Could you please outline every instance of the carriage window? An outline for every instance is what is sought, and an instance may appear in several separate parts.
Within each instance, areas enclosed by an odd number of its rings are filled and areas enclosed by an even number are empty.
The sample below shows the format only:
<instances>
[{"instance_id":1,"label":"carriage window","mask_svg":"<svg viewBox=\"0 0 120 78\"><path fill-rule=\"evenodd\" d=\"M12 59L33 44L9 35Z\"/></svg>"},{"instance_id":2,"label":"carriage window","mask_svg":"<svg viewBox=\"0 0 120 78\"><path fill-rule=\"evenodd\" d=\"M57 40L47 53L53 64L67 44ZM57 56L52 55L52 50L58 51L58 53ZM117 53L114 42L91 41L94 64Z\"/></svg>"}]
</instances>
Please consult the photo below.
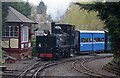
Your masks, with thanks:
<instances>
[{"instance_id":1,"label":"carriage window","mask_svg":"<svg viewBox=\"0 0 120 78\"><path fill-rule=\"evenodd\" d=\"M88 37L87 42L91 42L91 39L89 38Z\"/></svg>"},{"instance_id":2,"label":"carriage window","mask_svg":"<svg viewBox=\"0 0 120 78\"><path fill-rule=\"evenodd\" d=\"M90 38L90 42L93 42L93 40L94 39Z\"/></svg>"},{"instance_id":3,"label":"carriage window","mask_svg":"<svg viewBox=\"0 0 120 78\"><path fill-rule=\"evenodd\" d=\"M81 42L84 42L84 38L83 39L82 37Z\"/></svg>"},{"instance_id":4,"label":"carriage window","mask_svg":"<svg viewBox=\"0 0 120 78\"><path fill-rule=\"evenodd\" d=\"M104 38L93 38L93 41L92 38L83 38L82 37L81 42L93 42L91 41L96 42L104 42Z\"/></svg>"},{"instance_id":5,"label":"carriage window","mask_svg":"<svg viewBox=\"0 0 120 78\"><path fill-rule=\"evenodd\" d=\"M91 38L82 38L81 42L91 42Z\"/></svg>"},{"instance_id":6,"label":"carriage window","mask_svg":"<svg viewBox=\"0 0 120 78\"><path fill-rule=\"evenodd\" d=\"M17 37L18 35L18 26L7 26L6 25L5 30L4 36L9 37Z\"/></svg>"},{"instance_id":7,"label":"carriage window","mask_svg":"<svg viewBox=\"0 0 120 78\"><path fill-rule=\"evenodd\" d=\"M98 38L98 42L101 42L101 38Z\"/></svg>"},{"instance_id":8,"label":"carriage window","mask_svg":"<svg viewBox=\"0 0 120 78\"><path fill-rule=\"evenodd\" d=\"M87 42L87 39L86 38L82 38L82 42Z\"/></svg>"},{"instance_id":9,"label":"carriage window","mask_svg":"<svg viewBox=\"0 0 120 78\"><path fill-rule=\"evenodd\" d=\"M104 38L94 38L94 40L92 41L97 42L104 42Z\"/></svg>"},{"instance_id":10,"label":"carriage window","mask_svg":"<svg viewBox=\"0 0 120 78\"><path fill-rule=\"evenodd\" d=\"M104 42L104 38L101 38L101 41Z\"/></svg>"}]
</instances>

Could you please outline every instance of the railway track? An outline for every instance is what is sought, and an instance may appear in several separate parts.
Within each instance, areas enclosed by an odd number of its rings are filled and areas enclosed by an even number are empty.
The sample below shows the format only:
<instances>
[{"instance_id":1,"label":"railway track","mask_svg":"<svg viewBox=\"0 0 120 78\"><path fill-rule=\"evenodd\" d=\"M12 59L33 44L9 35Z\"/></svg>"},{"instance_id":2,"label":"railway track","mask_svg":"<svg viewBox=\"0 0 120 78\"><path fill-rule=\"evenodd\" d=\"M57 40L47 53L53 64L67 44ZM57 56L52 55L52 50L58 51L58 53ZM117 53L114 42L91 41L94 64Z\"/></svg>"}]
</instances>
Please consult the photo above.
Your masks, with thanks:
<instances>
[{"instance_id":1,"label":"railway track","mask_svg":"<svg viewBox=\"0 0 120 78\"><path fill-rule=\"evenodd\" d=\"M61 62L57 62L53 61L53 63L51 60L50 62L46 62L39 64L41 63L37 63L27 69L22 73L20 74L18 78L24 78L28 77L35 78L37 77L38 73L47 67L55 65L60 63Z\"/></svg>"},{"instance_id":2,"label":"railway track","mask_svg":"<svg viewBox=\"0 0 120 78\"><path fill-rule=\"evenodd\" d=\"M103 57L97 57L89 58L82 60L77 60L72 63L72 67L77 71L81 73L85 74L89 76L94 76L101 77L105 76L103 77L107 76L108 76L108 75L101 73L100 73L97 71L92 70L85 66L85 63L95 60L100 59L113 57L111 56L105 56ZM75 65L79 62L79 68Z\"/></svg>"},{"instance_id":3,"label":"railway track","mask_svg":"<svg viewBox=\"0 0 120 78\"><path fill-rule=\"evenodd\" d=\"M44 69L48 67L62 63L69 61L71 60L63 60L61 61L54 61L46 62L41 64L37 63L27 69L22 73L20 74L18 78L24 78L29 76L29 77L33 78L37 78L38 77L38 73L42 71ZM73 59L72 58L72 60L73 60Z\"/></svg>"},{"instance_id":4,"label":"railway track","mask_svg":"<svg viewBox=\"0 0 120 78\"><path fill-rule=\"evenodd\" d=\"M42 64L41 64L38 62L36 63L32 66L27 69L18 76L18 78L24 78L27 74L29 72L32 70L33 70L38 67L44 65Z\"/></svg>"},{"instance_id":5,"label":"railway track","mask_svg":"<svg viewBox=\"0 0 120 78\"><path fill-rule=\"evenodd\" d=\"M19 77L18 78L25 78L25 77L38 78L41 71L44 70L46 68L51 66L58 65L58 64L65 63L65 62L71 62L71 61L74 61L72 66L78 71L78 69L75 67L75 64L77 61L81 61L81 65L82 65L82 67L84 67L84 69L88 71L88 70L90 71L89 69L88 69L84 66L84 63L88 61L88 58L90 60L96 59L96 57L92 57L90 56L90 57L85 57L85 58L76 58L76 57L73 57L73 58L67 58L67 59L57 60L57 61L49 61L49 62L40 63L39 62L30 67L29 68L19 75ZM88 75L90 75L87 71L86 73L83 74L87 74L88 73ZM91 75L91 76L96 76L96 75ZM104 58L106 57L104 56ZM81 70L79 70L80 72ZM78 60L76 61L76 60ZM83 60L85 60L83 61ZM101 56L100 56L101 57ZM103 58L103 57L102 57ZM92 71L91 71L92 72ZM97 76L98 76L98 75Z\"/></svg>"},{"instance_id":6,"label":"railway track","mask_svg":"<svg viewBox=\"0 0 120 78\"><path fill-rule=\"evenodd\" d=\"M62 63L73 61L80 59L81 58L77 58L73 57L71 58L63 59L55 61L52 61L41 63L38 62L36 63L32 66L27 69L18 76L18 78L23 78L27 77L36 78L39 72L40 72L44 69L48 67ZM85 58L86 58L86 57L85 56Z\"/></svg>"}]
</instances>

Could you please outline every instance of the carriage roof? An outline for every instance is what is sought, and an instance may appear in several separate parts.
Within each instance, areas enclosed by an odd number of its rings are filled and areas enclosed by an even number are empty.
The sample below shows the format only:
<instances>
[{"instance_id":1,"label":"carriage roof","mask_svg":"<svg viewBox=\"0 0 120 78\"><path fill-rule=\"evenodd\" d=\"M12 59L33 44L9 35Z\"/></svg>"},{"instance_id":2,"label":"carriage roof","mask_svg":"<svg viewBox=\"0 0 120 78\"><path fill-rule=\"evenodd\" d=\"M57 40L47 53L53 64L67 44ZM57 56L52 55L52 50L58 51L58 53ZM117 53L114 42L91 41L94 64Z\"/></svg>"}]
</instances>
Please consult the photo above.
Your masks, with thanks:
<instances>
[{"instance_id":1,"label":"carriage roof","mask_svg":"<svg viewBox=\"0 0 120 78\"><path fill-rule=\"evenodd\" d=\"M85 30L77 30L81 33L106 33L103 31L97 31Z\"/></svg>"}]
</instances>

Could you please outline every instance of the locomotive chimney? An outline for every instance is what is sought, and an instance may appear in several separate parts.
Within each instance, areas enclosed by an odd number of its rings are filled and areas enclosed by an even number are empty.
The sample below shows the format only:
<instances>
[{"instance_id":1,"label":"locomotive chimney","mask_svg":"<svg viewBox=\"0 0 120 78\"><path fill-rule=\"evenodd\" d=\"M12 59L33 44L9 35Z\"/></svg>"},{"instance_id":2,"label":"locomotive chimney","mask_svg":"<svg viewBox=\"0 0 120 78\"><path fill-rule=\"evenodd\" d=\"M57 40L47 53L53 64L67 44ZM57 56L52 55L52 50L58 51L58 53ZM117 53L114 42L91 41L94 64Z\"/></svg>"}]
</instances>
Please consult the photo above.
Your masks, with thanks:
<instances>
[{"instance_id":1,"label":"locomotive chimney","mask_svg":"<svg viewBox=\"0 0 120 78\"><path fill-rule=\"evenodd\" d=\"M51 22L51 29L52 35L55 31L55 22Z\"/></svg>"}]
</instances>

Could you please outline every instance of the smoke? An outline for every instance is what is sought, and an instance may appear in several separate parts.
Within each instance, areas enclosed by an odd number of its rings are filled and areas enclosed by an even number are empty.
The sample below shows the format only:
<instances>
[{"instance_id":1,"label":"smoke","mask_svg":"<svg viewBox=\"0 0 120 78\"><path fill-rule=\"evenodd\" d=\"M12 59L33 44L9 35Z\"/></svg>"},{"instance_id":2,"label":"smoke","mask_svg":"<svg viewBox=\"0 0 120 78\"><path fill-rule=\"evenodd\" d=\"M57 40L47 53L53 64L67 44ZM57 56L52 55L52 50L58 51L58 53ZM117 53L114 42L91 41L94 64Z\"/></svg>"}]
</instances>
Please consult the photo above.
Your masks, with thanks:
<instances>
[{"instance_id":1,"label":"smoke","mask_svg":"<svg viewBox=\"0 0 120 78\"><path fill-rule=\"evenodd\" d=\"M46 4L44 5L47 5L47 14L51 15L51 16L54 21L59 20L62 15L64 15L64 14L69 6L70 4L70 0L44 0L42 1Z\"/></svg>"}]
</instances>

